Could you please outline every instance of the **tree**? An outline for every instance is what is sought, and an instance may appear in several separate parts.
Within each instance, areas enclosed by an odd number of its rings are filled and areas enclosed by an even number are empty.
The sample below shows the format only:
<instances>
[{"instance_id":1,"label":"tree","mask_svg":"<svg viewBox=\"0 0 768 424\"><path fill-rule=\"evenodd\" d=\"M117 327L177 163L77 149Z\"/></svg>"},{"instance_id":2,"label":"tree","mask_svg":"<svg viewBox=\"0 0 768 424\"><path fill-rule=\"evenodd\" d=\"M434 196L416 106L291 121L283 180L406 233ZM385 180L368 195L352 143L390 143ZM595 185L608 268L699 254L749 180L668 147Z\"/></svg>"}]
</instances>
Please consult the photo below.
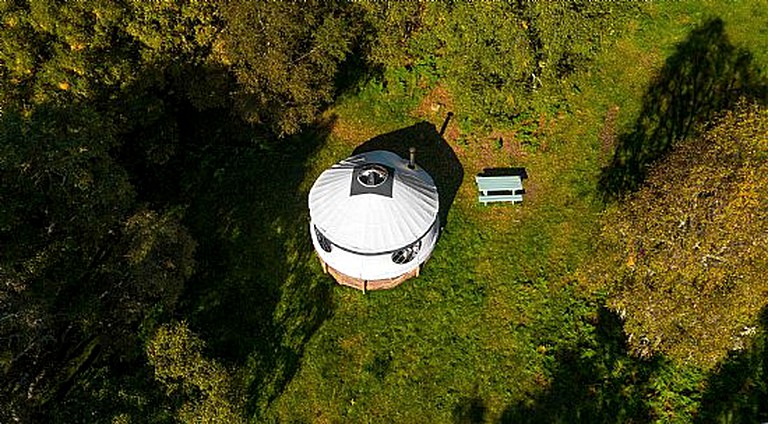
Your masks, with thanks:
<instances>
[{"instance_id":1,"label":"tree","mask_svg":"<svg viewBox=\"0 0 768 424\"><path fill-rule=\"evenodd\" d=\"M3 405L0 418L17 419L39 411L41 406L64 395L79 373L100 356L127 359L137 354L138 328L155 310L172 310L185 281L192 273L194 242L180 223L181 211L172 209L162 213L151 211L138 202L126 171L110 157L110 150L117 144L113 127L86 105L59 107L43 104L30 113L4 108L0 123L0 197L4 206L0 212L0 304L0 355L4 382L0 391L8 403Z\"/></svg>"},{"instance_id":2,"label":"tree","mask_svg":"<svg viewBox=\"0 0 768 424\"><path fill-rule=\"evenodd\" d=\"M572 76L587 70L590 62L613 35L621 30L623 21L637 6L628 3L574 2L518 2L363 2L367 18L373 33L368 44L367 57L372 64L391 70L404 69L422 79L417 84L433 84L438 80L449 89L463 113L486 123L506 123L517 116L532 112L551 112L554 103L562 103L578 81ZM406 82L393 79L385 82L391 86ZM396 73L395 78L403 75L403 71Z\"/></svg>"},{"instance_id":3,"label":"tree","mask_svg":"<svg viewBox=\"0 0 768 424\"><path fill-rule=\"evenodd\" d=\"M208 78L223 72L210 59L211 44L219 30L215 2L150 3L133 1L119 3L97 0L70 3L61 1L11 1L0 3L0 201L0 373L0 422L39 420L82 421L64 411L101 410L105 415L91 415L86 420L111 419L103 388L118 394L128 383L132 393L155 393L152 379L124 379L119 369L147 366L140 339L153 331L159 318L172 312L186 280L192 274L195 243L180 223L185 211L168 200L147 204L149 187L141 185L143 169L169 163L180 140L179 104L200 110L229 104L229 78ZM82 404L61 408L72 392L77 392ZM92 376L99 375L100 389L94 389ZM138 417L151 412L138 409Z\"/></svg>"},{"instance_id":4,"label":"tree","mask_svg":"<svg viewBox=\"0 0 768 424\"><path fill-rule=\"evenodd\" d=\"M243 422L241 405L235 395L231 376L224 367L216 362L204 357L203 352L205 345L203 341L189 329L184 321L161 326L149 342L146 348L150 363L154 366L155 376L170 392L181 397L182 405L178 412L179 420L186 423L234 423Z\"/></svg>"},{"instance_id":5,"label":"tree","mask_svg":"<svg viewBox=\"0 0 768 424\"><path fill-rule=\"evenodd\" d=\"M329 103L335 95L336 76L340 65L357 43L362 30L362 17L356 4L343 1L311 1L302 2L270 2L230 1L221 9L225 27L213 52L215 59L232 70L239 84L236 96L239 109L249 121L265 124L279 135L296 133L301 126L312 122L322 107Z\"/></svg>"},{"instance_id":6,"label":"tree","mask_svg":"<svg viewBox=\"0 0 768 424\"><path fill-rule=\"evenodd\" d=\"M663 353L678 360L706 367L714 366L729 350L743 348L749 341L759 313L766 305L768 261L768 159L768 108L742 105L735 111L727 113L699 138L682 142L666 158L653 168L645 185L622 202L613 206L604 214L601 244L591 273L599 288L608 289L608 306L625 318L624 326L632 351L641 356Z\"/></svg>"}]
</instances>

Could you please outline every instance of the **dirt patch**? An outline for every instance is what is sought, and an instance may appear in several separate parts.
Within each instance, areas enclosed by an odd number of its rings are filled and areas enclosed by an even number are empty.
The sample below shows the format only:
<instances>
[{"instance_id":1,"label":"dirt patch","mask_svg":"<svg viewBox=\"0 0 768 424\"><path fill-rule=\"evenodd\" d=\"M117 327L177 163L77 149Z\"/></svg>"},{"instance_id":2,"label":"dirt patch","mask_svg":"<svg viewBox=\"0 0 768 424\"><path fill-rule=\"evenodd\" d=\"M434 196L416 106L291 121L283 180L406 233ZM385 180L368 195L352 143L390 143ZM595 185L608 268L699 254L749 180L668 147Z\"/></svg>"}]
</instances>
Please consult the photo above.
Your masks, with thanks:
<instances>
[{"instance_id":1,"label":"dirt patch","mask_svg":"<svg viewBox=\"0 0 768 424\"><path fill-rule=\"evenodd\" d=\"M454 112L454 102L452 96L444 86L438 85L425 96L417 107L413 114L418 117L425 118L438 118L443 117L449 112Z\"/></svg>"},{"instance_id":2,"label":"dirt patch","mask_svg":"<svg viewBox=\"0 0 768 424\"><path fill-rule=\"evenodd\" d=\"M617 136L616 129L616 121L620 107L617 105L613 105L608 111L604 120L603 126L598 136L600 143L600 156L602 165L607 165L611 158L616 146L616 140Z\"/></svg>"},{"instance_id":3,"label":"dirt patch","mask_svg":"<svg viewBox=\"0 0 768 424\"><path fill-rule=\"evenodd\" d=\"M521 142L516 136L516 131L502 131L494 130L488 137L488 141L486 149L493 149L507 158L518 159L523 159L527 154L523 149Z\"/></svg>"},{"instance_id":4,"label":"dirt patch","mask_svg":"<svg viewBox=\"0 0 768 424\"><path fill-rule=\"evenodd\" d=\"M455 143L462 135L454 115L451 119L447 119L448 115L455 113L455 105L453 97L447 89L442 85L438 85L427 94L412 113L413 116L424 119L435 124L442 133L443 138L451 144Z\"/></svg>"},{"instance_id":5,"label":"dirt patch","mask_svg":"<svg viewBox=\"0 0 768 424\"><path fill-rule=\"evenodd\" d=\"M446 127L444 131L443 136L447 141L454 143L460 138L461 132L457 124L453 118L451 120Z\"/></svg>"}]
</instances>

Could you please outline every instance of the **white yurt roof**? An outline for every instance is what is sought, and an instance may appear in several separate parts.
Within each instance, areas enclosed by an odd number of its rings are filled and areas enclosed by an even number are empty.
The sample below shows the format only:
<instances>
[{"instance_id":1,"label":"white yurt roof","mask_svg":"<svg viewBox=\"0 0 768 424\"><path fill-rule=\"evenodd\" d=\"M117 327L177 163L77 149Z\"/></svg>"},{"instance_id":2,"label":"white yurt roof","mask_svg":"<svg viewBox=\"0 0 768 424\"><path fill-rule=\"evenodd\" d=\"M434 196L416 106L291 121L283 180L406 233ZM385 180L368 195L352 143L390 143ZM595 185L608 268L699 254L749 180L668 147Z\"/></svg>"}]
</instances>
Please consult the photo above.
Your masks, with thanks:
<instances>
[{"instance_id":1,"label":"white yurt roof","mask_svg":"<svg viewBox=\"0 0 768 424\"><path fill-rule=\"evenodd\" d=\"M364 254L384 253L402 248L416 241L427 233L436 219L439 207L438 192L433 180L427 172L417 166L413 169L409 169L407 160L390 151L377 150L353 156L343 160L321 174L312 187L309 194L309 206L312 222L330 241L341 248ZM389 171L387 178L391 178L391 191L386 194L377 193L375 189L355 193L355 174L370 164L381 164Z\"/></svg>"}]
</instances>

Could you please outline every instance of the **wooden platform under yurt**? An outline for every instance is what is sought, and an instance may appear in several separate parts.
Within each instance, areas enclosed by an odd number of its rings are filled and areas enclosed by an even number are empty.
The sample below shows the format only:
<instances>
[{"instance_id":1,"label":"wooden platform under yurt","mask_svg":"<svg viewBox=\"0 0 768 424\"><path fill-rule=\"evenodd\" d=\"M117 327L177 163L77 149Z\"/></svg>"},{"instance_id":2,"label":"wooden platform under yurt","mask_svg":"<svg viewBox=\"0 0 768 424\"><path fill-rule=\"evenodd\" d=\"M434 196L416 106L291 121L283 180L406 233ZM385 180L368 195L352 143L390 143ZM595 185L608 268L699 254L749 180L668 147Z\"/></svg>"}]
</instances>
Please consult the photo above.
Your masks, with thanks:
<instances>
[{"instance_id":1,"label":"wooden platform under yurt","mask_svg":"<svg viewBox=\"0 0 768 424\"><path fill-rule=\"evenodd\" d=\"M375 280L364 280L346 275L327 265L322 259L318 257L324 271L332 276L339 284L361 290L364 292L371 290L382 290L394 288L412 277L418 277L420 270L420 265L406 273L394 278Z\"/></svg>"}]
</instances>

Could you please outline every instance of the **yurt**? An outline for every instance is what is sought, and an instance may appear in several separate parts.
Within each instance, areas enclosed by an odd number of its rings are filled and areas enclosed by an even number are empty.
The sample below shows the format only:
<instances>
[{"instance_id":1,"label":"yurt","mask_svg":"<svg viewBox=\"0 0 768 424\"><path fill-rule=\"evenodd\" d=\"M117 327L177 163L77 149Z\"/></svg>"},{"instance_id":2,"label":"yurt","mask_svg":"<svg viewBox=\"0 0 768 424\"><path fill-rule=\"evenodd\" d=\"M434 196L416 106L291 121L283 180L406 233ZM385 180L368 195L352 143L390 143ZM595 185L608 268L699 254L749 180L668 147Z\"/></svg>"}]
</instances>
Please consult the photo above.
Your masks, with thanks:
<instances>
[{"instance_id":1,"label":"yurt","mask_svg":"<svg viewBox=\"0 0 768 424\"><path fill-rule=\"evenodd\" d=\"M391 289L411 277L418 276L421 266L432 253L440 231L438 191L432 177L415 163L413 148L409 160L389 151L377 150L355 155L339 162L323 172L314 183L309 193L310 233L314 247L325 271L331 274L338 283L364 290Z\"/></svg>"}]
</instances>

